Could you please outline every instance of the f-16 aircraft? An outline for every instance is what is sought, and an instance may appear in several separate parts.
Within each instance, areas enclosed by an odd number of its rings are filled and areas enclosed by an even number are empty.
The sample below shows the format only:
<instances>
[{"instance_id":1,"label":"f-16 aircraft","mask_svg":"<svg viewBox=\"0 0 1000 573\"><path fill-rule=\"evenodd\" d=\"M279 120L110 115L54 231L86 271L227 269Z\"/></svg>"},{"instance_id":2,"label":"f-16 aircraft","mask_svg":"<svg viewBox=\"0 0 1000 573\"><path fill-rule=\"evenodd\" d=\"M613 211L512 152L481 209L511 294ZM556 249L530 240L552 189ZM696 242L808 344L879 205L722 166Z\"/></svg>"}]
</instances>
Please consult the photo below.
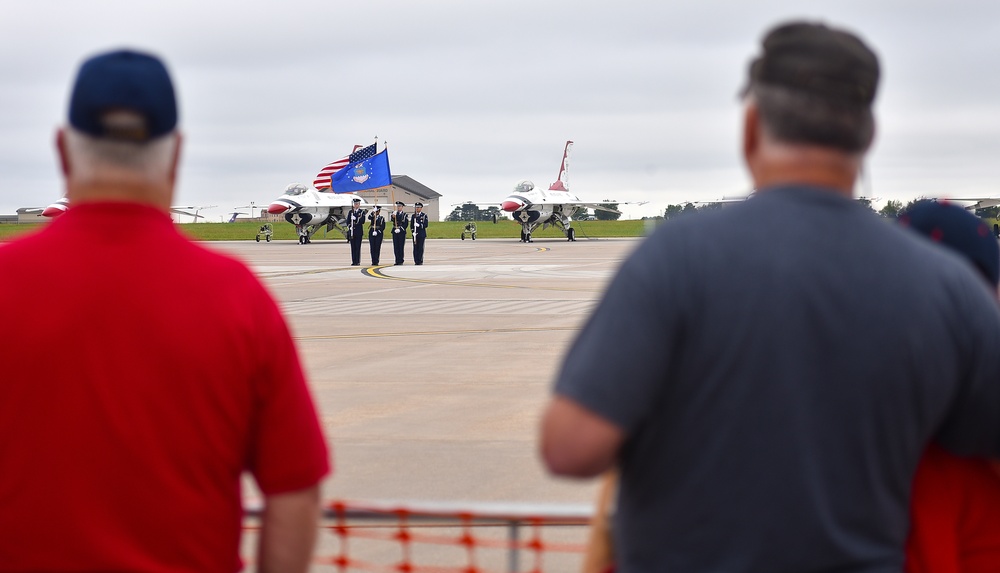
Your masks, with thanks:
<instances>
[{"instance_id":1,"label":"f-16 aircraft","mask_svg":"<svg viewBox=\"0 0 1000 573\"><path fill-rule=\"evenodd\" d=\"M1000 196L995 196L989 197L934 197L933 200L940 201L946 201L961 205L967 210L973 211L977 209L982 209L990 207L1000 206Z\"/></svg>"},{"instance_id":2,"label":"f-16 aircraft","mask_svg":"<svg viewBox=\"0 0 1000 573\"><path fill-rule=\"evenodd\" d=\"M66 196L42 209L28 209L24 211L27 213L38 213L47 218L54 218L66 212L70 207L69 199ZM170 212L176 214L189 216L195 219L204 218L199 212L204 209L212 208L216 206L170 206Z\"/></svg>"},{"instance_id":3,"label":"f-16 aircraft","mask_svg":"<svg viewBox=\"0 0 1000 573\"><path fill-rule=\"evenodd\" d=\"M370 206L364 198L355 194L322 192L304 184L290 184L283 195L273 201L268 207L268 212L272 214L284 214L285 220L294 225L298 234L300 244L309 244L312 236L325 225L327 233L336 228L347 239L348 229L343 225L346 214L352 207L353 199L360 199L362 208Z\"/></svg>"},{"instance_id":4,"label":"f-16 aircraft","mask_svg":"<svg viewBox=\"0 0 1000 573\"><path fill-rule=\"evenodd\" d=\"M557 180L551 184L547 190L536 190L533 183L527 180L520 181L515 187L513 193L504 199L500 205L503 211L510 213L515 220L521 223L521 242L532 242L531 235L541 224L543 230L550 225L557 227L563 232L568 241L575 241L575 230L571 227L572 217L577 211L591 208L614 213L620 213L603 203L584 202L569 192L568 173L569 157L573 142L567 140Z\"/></svg>"}]
</instances>

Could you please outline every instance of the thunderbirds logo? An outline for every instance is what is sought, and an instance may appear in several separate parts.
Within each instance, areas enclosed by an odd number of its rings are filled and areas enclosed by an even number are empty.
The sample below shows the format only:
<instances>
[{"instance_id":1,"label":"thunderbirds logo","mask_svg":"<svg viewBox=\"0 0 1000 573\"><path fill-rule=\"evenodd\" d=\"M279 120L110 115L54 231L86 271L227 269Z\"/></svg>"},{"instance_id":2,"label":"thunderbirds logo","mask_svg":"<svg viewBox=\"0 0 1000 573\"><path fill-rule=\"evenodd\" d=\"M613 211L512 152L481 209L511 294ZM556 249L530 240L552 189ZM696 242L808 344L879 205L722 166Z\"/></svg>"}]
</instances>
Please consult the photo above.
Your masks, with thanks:
<instances>
[{"instance_id":1,"label":"thunderbirds logo","mask_svg":"<svg viewBox=\"0 0 1000 573\"><path fill-rule=\"evenodd\" d=\"M360 163L354 167L354 173L352 179L355 182L359 184L366 182L370 177L366 170L364 163Z\"/></svg>"}]
</instances>

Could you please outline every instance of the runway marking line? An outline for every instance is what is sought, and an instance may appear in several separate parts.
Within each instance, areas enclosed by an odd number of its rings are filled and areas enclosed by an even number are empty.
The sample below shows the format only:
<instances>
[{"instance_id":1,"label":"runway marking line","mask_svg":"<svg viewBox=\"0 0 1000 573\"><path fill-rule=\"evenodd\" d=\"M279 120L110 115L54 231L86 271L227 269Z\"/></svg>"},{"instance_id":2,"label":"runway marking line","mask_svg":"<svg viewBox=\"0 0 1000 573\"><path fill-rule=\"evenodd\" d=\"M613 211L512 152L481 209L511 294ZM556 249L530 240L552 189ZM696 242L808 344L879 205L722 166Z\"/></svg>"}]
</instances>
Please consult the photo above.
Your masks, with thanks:
<instances>
[{"instance_id":1,"label":"runway marking line","mask_svg":"<svg viewBox=\"0 0 1000 573\"><path fill-rule=\"evenodd\" d=\"M269 279L272 278L281 278L285 277L325 273L330 272L347 271L353 269L350 267L341 267L337 268L315 269L304 271L299 271L274 274L260 274L261 278Z\"/></svg>"},{"instance_id":2,"label":"runway marking line","mask_svg":"<svg viewBox=\"0 0 1000 573\"><path fill-rule=\"evenodd\" d=\"M379 333L356 333L336 335L298 336L293 338L298 341L344 339L390 337L405 336L427 336L471 334L515 333L530 332L567 331L578 331L581 327L545 327L529 328L508 328L430 331L391 332Z\"/></svg>"},{"instance_id":3,"label":"runway marking line","mask_svg":"<svg viewBox=\"0 0 1000 573\"><path fill-rule=\"evenodd\" d=\"M259 274L263 278L280 278L313 274L320 274L330 272L347 271L352 270L351 267L340 267L336 268L314 269L313 270L278 273L274 274ZM532 287L476 284L464 283L441 282L418 279L408 279L379 274L376 278L382 278L413 282L426 282L432 284L467 284L470 286L479 286L497 288L543 288L541 287ZM394 265L379 265L362 268L362 273L371 276L376 276L366 271L374 269L379 269ZM544 252L551 251L551 248L541 247L536 247L535 252ZM550 290L580 290L578 289L557 289L549 289Z\"/></svg>"},{"instance_id":4,"label":"runway marking line","mask_svg":"<svg viewBox=\"0 0 1000 573\"><path fill-rule=\"evenodd\" d=\"M599 292L595 289L550 287L536 286L510 285L483 283L423 279L391 276L383 273L382 269L391 265L379 265L361 269L362 274L370 277L379 279L437 285L511 289L540 290L567 292Z\"/></svg>"}]
</instances>

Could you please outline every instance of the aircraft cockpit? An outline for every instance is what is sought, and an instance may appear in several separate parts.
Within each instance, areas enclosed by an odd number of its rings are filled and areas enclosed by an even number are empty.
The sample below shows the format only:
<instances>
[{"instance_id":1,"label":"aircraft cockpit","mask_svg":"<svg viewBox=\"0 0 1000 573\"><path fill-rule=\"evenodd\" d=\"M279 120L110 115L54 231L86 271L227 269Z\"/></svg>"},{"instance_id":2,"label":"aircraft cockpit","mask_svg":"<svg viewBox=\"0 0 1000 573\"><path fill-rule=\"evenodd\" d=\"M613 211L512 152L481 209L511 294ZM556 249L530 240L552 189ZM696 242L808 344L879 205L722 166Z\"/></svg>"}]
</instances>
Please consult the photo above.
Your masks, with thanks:
<instances>
[{"instance_id":1,"label":"aircraft cockpit","mask_svg":"<svg viewBox=\"0 0 1000 573\"><path fill-rule=\"evenodd\" d=\"M526 180L522 180L515 186L514 191L516 193L527 193L533 190L534 186L533 182Z\"/></svg>"},{"instance_id":2,"label":"aircraft cockpit","mask_svg":"<svg viewBox=\"0 0 1000 573\"><path fill-rule=\"evenodd\" d=\"M295 184L291 184L287 186L284 194L286 195L295 196L300 195L308 191L308 186L303 184L297 183Z\"/></svg>"}]
</instances>

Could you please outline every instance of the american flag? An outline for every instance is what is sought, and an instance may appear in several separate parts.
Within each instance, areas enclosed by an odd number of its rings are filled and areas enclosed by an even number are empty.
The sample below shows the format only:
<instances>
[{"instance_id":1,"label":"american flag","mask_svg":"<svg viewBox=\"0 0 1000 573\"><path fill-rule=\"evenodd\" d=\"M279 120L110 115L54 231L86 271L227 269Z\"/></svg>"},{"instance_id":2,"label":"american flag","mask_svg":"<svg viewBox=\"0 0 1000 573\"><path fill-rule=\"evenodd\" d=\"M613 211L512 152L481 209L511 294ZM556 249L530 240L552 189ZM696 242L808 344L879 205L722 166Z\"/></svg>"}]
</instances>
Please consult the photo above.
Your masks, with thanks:
<instances>
[{"instance_id":1,"label":"american flag","mask_svg":"<svg viewBox=\"0 0 1000 573\"><path fill-rule=\"evenodd\" d=\"M349 157L349 163L353 163L367 159L368 159L376 155L377 151L377 143L376 143L359 150L356 149Z\"/></svg>"},{"instance_id":2,"label":"american flag","mask_svg":"<svg viewBox=\"0 0 1000 573\"><path fill-rule=\"evenodd\" d=\"M317 189L331 188L331 175L347 166L352 161L351 158L355 153L352 153L326 165L317 175L314 180L313 186ZM356 144L354 147L355 152L362 146Z\"/></svg>"}]
</instances>

